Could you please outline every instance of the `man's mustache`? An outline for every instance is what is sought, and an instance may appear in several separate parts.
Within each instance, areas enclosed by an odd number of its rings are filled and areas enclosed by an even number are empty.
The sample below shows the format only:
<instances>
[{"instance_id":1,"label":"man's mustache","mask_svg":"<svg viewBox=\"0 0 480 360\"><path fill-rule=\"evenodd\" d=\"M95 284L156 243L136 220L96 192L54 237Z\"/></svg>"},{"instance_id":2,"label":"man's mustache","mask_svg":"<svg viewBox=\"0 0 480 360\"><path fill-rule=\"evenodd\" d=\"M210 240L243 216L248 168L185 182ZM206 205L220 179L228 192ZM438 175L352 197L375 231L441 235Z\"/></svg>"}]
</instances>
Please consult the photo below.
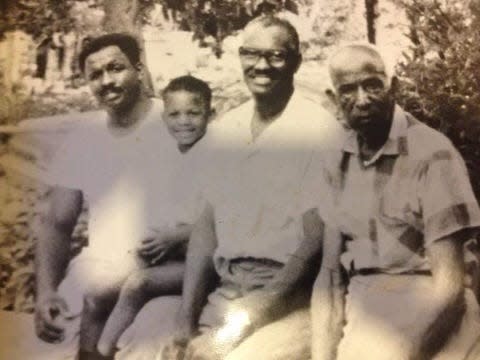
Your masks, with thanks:
<instances>
[{"instance_id":1,"label":"man's mustache","mask_svg":"<svg viewBox=\"0 0 480 360\"><path fill-rule=\"evenodd\" d=\"M106 86L101 89L100 94L101 96L105 96L107 93L112 92L116 93L120 93L122 92L122 88L117 87L113 86Z\"/></svg>"},{"instance_id":2,"label":"man's mustache","mask_svg":"<svg viewBox=\"0 0 480 360\"><path fill-rule=\"evenodd\" d=\"M278 72L274 70L252 70L249 74L249 75L254 76L267 76L272 77L277 76L275 75L279 73Z\"/></svg>"}]
</instances>

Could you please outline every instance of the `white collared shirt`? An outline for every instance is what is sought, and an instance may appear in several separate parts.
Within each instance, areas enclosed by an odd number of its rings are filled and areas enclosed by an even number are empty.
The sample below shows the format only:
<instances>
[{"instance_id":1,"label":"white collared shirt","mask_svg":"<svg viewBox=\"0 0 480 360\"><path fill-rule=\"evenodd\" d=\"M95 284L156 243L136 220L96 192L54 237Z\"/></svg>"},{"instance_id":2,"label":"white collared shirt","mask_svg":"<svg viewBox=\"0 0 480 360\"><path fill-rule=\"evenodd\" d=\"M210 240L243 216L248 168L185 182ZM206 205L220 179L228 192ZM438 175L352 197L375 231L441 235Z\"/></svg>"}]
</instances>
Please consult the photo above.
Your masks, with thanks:
<instances>
[{"instance_id":1,"label":"white collared shirt","mask_svg":"<svg viewBox=\"0 0 480 360\"><path fill-rule=\"evenodd\" d=\"M216 264L222 261L243 257L265 258L285 263L295 251L303 237L301 215L306 209L301 208L300 200L303 178L311 161L321 149L328 146L330 136L340 125L324 108L294 93L283 113L252 142L251 125L255 103L250 101L226 114L216 125L210 127L205 143L211 147L212 171L215 175L209 177L209 183L204 192L206 199L214 206L216 231L218 244L215 255Z\"/></svg>"}]
</instances>

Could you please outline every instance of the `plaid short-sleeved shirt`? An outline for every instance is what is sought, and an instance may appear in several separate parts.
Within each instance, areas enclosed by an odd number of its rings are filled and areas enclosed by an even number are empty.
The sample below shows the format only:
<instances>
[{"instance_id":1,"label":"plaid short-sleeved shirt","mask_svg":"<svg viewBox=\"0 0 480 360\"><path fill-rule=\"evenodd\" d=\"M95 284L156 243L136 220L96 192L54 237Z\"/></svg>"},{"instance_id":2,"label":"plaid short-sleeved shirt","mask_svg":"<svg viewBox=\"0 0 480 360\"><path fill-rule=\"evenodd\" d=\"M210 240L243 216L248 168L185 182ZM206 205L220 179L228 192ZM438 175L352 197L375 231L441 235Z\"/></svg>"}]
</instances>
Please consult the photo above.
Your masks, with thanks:
<instances>
[{"instance_id":1,"label":"plaid short-sleeved shirt","mask_svg":"<svg viewBox=\"0 0 480 360\"><path fill-rule=\"evenodd\" d=\"M332 190L334 209L333 216L346 240L346 250L342 256L342 263L347 269L378 268L387 273L400 273L413 270L429 270L429 265L424 250L435 241L463 229L472 229L480 225L480 211L472 190L463 160L448 139L440 133L421 123L397 106L388 140L379 152L368 162L363 162L359 155L359 148L356 133L352 131L346 132L341 151L335 150L326 159L324 175Z\"/></svg>"}]
</instances>

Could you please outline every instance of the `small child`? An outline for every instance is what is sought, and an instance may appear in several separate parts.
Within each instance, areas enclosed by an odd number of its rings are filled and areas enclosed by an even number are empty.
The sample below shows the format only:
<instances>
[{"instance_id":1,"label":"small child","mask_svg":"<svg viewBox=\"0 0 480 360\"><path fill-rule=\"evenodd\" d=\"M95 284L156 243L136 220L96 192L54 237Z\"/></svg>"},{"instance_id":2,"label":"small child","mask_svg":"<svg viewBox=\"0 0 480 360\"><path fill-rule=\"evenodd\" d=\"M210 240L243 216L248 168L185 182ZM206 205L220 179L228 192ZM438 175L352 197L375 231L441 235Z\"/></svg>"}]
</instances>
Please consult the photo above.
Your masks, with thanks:
<instances>
[{"instance_id":1,"label":"small child","mask_svg":"<svg viewBox=\"0 0 480 360\"><path fill-rule=\"evenodd\" d=\"M178 145L180 152L186 152L198 141L202 138L206 131L208 120L212 117L213 111L211 105L212 92L207 83L190 75L174 78L163 91L164 111L163 118L171 135L177 140Z\"/></svg>"},{"instance_id":2,"label":"small child","mask_svg":"<svg viewBox=\"0 0 480 360\"><path fill-rule=\"evenodd\" d=\"M131 274L122 285L117 302L107 321L97 346L99 352L104 356L110 356L115 352L117 341L146 303L155 297L179 293L183 279L184 265L184 258L186 251L186 247L191 230L191 225L183 223L175 226L168 226L151 232L142 242L136 252L148 266ZM176 141L180 153L184 154L188 151L203 137L206 132L208 122L213 112L211 105L212 92L208 85L203 81L192 76L183 76L174 79L167 85L162 94L164 105L163 119L169 132Z\"/></svg>"}]
</instances>

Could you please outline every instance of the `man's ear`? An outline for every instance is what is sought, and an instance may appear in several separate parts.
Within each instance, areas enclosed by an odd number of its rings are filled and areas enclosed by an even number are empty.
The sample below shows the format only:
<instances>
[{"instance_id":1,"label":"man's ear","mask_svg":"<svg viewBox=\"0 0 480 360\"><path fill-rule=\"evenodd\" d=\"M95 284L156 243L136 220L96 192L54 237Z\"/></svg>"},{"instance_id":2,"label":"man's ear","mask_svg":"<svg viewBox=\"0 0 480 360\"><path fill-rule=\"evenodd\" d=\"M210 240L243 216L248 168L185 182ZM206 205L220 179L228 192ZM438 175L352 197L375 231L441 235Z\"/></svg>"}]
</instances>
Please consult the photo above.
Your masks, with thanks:
<instances>
[{"instance_id":1,"label":"man's ear","mask_svg":"<svg viewBox=\"0 0 480 360\"><path fill-rule=\"evenodd\" d=\"M330 88L328 88L325 90L325 94L326 94L328 99L332 102L336 104L336 95L334 91Z\"/></svg>"},{"instance_id":2,"label":"man's ear","mask_svg":"<svg viewBox=\"0 0 480 360\"><path fill-rule=\"evenodd\" d=\"M339 105L338 98L337 94L331 88L327 88L325 91L326 96L328 100L328 101L325 105L326 109L333 113L336 118L343 123L344 123L344 118L343 113Z\"/></svg>"},{"instance_id":3,"label":"man's ear","mask_svg":"<svg viewBox=\"0 0 480 360\"><path fill-rule=\"evenodd\" d=\"M299 52L298 55L296 57L296 62L294 66L294 73L296 73L297 72L299 68L302 63L303 59L302 55Z\"/></svg>"},{"instance_id":4,"label":"man's ear","mask_svg":"<svg viewBox=\"0 0 480 360\"><path fill-rule=\"evenodd\" d=\"M141 62L137 62L134 66L134 67L137 71L139 73L139 77L142 78L143 78L144 74L144 67L142 63Z\"/></svg>"},{"instance_id":5,"label":"man's ear","mask_svg":"<svg viewBox=\"0 0 480 360\"><path fill-rule=\"evenodd\" d=\"M216 117L217 113L216 109L213 107L211 107L209 111L208 120L208 122L210 122Z\"/></svg>"}]
</instances>

